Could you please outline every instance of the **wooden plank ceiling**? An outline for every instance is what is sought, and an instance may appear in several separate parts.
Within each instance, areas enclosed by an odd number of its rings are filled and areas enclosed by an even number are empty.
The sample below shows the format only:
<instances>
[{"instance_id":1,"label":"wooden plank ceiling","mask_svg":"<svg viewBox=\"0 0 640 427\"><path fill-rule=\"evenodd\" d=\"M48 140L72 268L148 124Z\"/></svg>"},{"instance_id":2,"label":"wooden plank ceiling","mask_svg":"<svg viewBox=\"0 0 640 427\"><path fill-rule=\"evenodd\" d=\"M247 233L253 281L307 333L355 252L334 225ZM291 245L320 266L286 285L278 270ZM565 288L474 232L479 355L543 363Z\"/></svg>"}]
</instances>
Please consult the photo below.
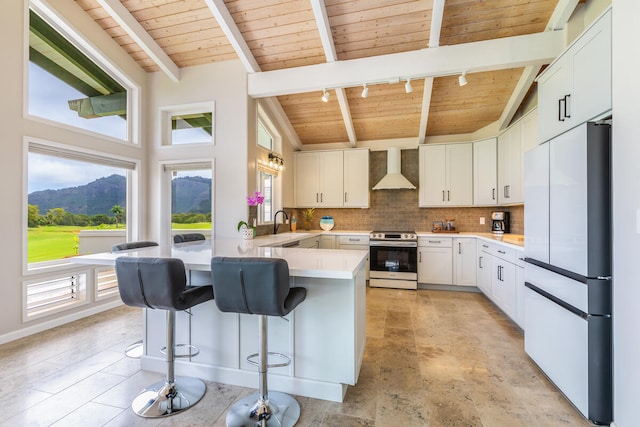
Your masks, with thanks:
<instances>
[{"instance_id":1,"label":"wooden plank ceiling","mask_svg":"<svg viewBox=\"0 0 640 427\"><path fill-rule=\"evenodd\" d=\"M225 33L230 24L217 22L211 7L215 3L229 15L259 68L256 72L278 70L324 63L333 60L344 61L425 49L432 45L447 46L543 32L559 0L324 0L157 0L121 0L122 4L174 63L180 68L239 58L234 46ZM411 80L413 92L405 93L404 82L368 84L369 92L367 99L361 97L362 86L344 88L346 110L340 105L336 91L331 90L329 102L320 102L321 92L298 93L276 97L302 144L348 143L350 125L359 141L472 133L500 119L524 70L524 68L468 73L466 86L458 86L458 76L435 77L428 88L431 98L426 110L423 106L425 79ZM81 7L149 73L161 70L154 61L100 4L100 0L75 0ZM315 1L324 9L336 58L331 58L322 41L322 28L311 4ZM439 39L430 41L435 5L444 1ZM426 134L420 136L421 120L426 121ZM345 119L345 112L351 121Z\"/></svg>"}]
</instances>

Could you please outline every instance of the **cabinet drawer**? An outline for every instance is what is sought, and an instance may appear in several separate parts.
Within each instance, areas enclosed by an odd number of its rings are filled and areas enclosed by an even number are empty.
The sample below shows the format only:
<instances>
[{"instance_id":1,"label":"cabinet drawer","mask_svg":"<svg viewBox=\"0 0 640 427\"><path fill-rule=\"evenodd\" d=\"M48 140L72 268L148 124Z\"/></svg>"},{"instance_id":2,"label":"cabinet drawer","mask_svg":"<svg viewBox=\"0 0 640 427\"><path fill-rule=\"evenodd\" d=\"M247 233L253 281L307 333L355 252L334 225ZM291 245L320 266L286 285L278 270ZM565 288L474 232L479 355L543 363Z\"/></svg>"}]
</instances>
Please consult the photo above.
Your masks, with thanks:
<instances>
[{"instance_id":1,"label":"cabinet drawer","mask_svg":"<svg viewBox=\"0 0 640 427\"><path fill-rule=\"evenodd\" d=\"M451 238L429 237L418 237L418 246L427 247L452 247L452 243L453 239Z\"/></svg>"},{"instance_id":2,"label":"cabinet drawer","mask_svg":"<svg viewBox=\"0 0 640 427\"><path fill-rule=\"evenodd\" d=\"M511 248L506 247L501 245L493 245L492 251L492 255L511 263L514 264L516 263L516 250Z\"/></svg>"},{"instance_id":3,"label":"cabinet drawer","mask_svg":"<svg viewBox=\"0 0 640 427\"><path fill-rule=\"evenodd\" d=\"M338 236L338 241L339 245L369 245L369 236L347 235Z\"/></svg>"},{"instance_id":4,"label":"cabinet drawer","mask_svg":"<svg viewBox=\"0 0 640 427\"><path fill-rule=\"evenodd\" d=\"M483 252L491 254L492 248L492 244L481 239L477 239L477 251L478 253Z\"/></svg>"}]
</instances>

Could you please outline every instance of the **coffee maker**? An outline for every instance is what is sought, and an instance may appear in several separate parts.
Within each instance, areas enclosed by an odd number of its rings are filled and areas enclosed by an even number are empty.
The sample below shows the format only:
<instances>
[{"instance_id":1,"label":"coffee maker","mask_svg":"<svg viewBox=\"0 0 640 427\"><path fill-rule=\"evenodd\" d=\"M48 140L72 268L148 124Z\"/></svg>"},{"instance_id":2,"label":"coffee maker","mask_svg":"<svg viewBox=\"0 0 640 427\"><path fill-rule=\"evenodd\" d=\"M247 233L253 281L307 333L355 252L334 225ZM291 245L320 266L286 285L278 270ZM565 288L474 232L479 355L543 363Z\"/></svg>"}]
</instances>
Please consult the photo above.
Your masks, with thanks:
<instances>
[{"instance_id":1,"label":"coffee maker","mask_svg":"<svg viewBox=\"0 0 640 427\"><path fill-rule=\"evenodd\" d=\"M497 212L492 212L491 216L492 222L491 229L492 233L497 234L510 233L509 212L499 211L495 211Z\"/></svg>"}]
</instances>

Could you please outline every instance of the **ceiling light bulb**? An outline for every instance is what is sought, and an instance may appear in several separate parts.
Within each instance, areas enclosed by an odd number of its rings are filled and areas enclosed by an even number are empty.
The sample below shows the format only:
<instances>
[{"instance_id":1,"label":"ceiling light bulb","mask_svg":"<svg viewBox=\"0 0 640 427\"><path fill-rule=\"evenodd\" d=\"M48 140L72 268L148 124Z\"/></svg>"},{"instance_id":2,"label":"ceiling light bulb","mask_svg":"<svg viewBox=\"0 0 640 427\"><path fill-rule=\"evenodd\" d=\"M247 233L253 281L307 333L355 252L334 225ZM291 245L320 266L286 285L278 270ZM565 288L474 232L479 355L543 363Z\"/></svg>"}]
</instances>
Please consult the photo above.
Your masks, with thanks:
<instances>
[{"instance_id":1,"label":"ceiling light bulb","mask_svg":"<svg viewBox=\"0 0 640 427\"><path fill-rule=\"evenodd\" d=\"M410 79L407 79L407 82L405 84L405 92L407 93L411 93L413 90L412 86L410 82Z\"/></svg>"},{"instance_id":2,"label":"ceiling light bulb","mask_svg":"<svg viewBox=\"0 0 640 427\"><path fill-rule=\"evenodd\" d=\"M323 90L323 92L322 101L326 103L327 101L328 103L329 97L329 92L328 92L325 90Z\"/></svg>"},{"instance_id":3,"label":"ceiling light bulb","mask_svg":"<svg viewBox=\"0 0 640 427\"><path fill-rule=\"evenodd\" d=\"M366 84L366 82L363 86L363 89L361 95L362 98L367 98L368 96L368 88Z\"/></svg>"},{"instance_id":4,"label":"ceiling light bulb","mask_svg":"<svg viewBox=\"0 0 640 427\"><path fill-rule=\"evenodd\" d=\"M467 72L463 72L459 77L459 86L465 86L467 84L466 73Z\"/></svg>"}]
</instances>

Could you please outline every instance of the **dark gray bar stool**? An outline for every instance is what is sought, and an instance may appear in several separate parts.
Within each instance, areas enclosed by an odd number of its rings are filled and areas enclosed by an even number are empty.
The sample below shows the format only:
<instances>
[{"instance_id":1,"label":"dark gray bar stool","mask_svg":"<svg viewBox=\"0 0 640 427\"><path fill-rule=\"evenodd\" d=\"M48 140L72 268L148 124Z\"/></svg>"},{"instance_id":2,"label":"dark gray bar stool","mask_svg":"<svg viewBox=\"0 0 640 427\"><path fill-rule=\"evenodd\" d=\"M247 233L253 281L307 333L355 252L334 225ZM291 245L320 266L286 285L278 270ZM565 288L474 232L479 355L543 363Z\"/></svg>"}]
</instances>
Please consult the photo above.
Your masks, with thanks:
<instances>
[{"instance_id":1,"label":"dark gray bar stool","mask_svg":"<svg viewBox=\"0 0 640 427\"><path fill-rule=\"evenodd\" d=\"M144 248L149 247L158 246L158 243L153 241L134 241L132 242L128 242L117 244L112 247L112 252L119 252L127 250ZM130 358L138 359L142 356L144 349L143 344L143 340L139 340L126 347L125 351L125 355Z\"/></svg>"},{"instance_id":2,"label":"dark gray bar stool","mask_svg":"<svg viewBox=\"0 0 640 427\"><path fill-rule=\"evenodd\" d=\"M306 289L301 287L290 287L288 263L284 260L273 258L234 258L214 257L211 262L212 275L216 306L222 311L238 313L259 315L259 353L251 355L246 360L259 367L259 392L242 399L232 406L226 417L227 427L254 426L294 426L300 416L300 406L294 398L287 394L279 392L268 392L267 381L267 367L288 366L291 361L289 357L278 353L267 352L267 316L285 316L306 298ZM284 363L267 365L268 355L273 355L286 359ZM258 355L258 362L252 360Z\"/></svg>"},{"instance_id":3,"label":"dark gray bar stool","mask_svg":"<svg viewBox=\"0 0 640 427\"><path fill-rule=\"evenodd\" d=\"M116 261L116 271L121 298L126 305L155 309L166 310L166 324L167 332L166 353L167 371L165 380L150 385L137 396L132 403L132 408L135 413L143 417L160 417L172 415L187 409L196 404L203 396L206 391L206 385L200 379L188 377L175 377L174 372L175 352L175 312L185 310L203 302L213 299L213 290L211 286L187 286L184 263L179 259L169 258L118 257ZM198 354L197 348L196 352L186 355L190 357Z\"/></svg>"},{"instance_id":4,"label":"dark gray bar stool","mask_svg":"<svg viewBox=\"0 0 640 427\"><path fill-rule=\"evenodd\" d=\"M205 240L205 236L203 234L199 233L186 233L184 234L177 234L173 236L174 243L179 243Z\"/></svg>"}]
</instances>

